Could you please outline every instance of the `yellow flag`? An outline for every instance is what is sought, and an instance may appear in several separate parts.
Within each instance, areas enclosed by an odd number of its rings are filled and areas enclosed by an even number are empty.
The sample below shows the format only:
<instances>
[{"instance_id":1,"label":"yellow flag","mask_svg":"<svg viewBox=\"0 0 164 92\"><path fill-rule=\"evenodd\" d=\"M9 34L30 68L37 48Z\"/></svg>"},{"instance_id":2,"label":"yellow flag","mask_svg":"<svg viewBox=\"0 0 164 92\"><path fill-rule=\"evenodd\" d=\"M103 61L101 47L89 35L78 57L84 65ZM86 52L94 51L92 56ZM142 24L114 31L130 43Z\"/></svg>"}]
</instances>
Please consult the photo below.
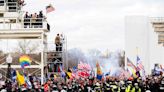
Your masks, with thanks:
<instances>
[{"instance_id":1,"label":"yellow flag","mask_svg":"<svg viewBox=\"0 0 164 92\"><path fill-rule=\"evenodd\" d=\"M54 79L58 78L57 77L55 73L54 75Z\"/></svg>"},{"instance_id":2,"label":"yellow flag","mask_svg":"<svg viewBox=\"0 0 164 92\"><path fill-rule=\"evenodd\" d=\"M136 71L136 70L131 67L128 66L129 71L130 71L133 76L133 77L137 78Z\"/></svg>"},{"instance_id":3,"label":"yellow flag","mask_svg":"<svg viewBox=\"0 0 164 92\"><path fill-rule=\"evenodd\" d=\"M96 65L97 69L97 73L98 75L102 75L103 74L99 64L98 61Z\"/></svg>"},{"instance_id":4,"label":"yellow flag","mask_svg":"<svg viewBox=\"0 0 164 92\"><path fill-rule=\"evenodd\" d=\"M98 62L97 63L96 65L97 69L97 79L101 80L103 76L103 74L100 66Z\"/></svg>"},{"instance_id":5,"label":"yellow flag","mask_svg":"<svg viewBox=\"0 0 164 92\"><path fill-rule=\"evenodd\" d=\"M67 72L68 77L71 78L72 74L71 72Z\"/></svg>"},{"instance_id":6,"label":"yellow flag","mask_svg":"<svg viewBox=\"0 0 164 92\"><path fill-rule=\"evenodd\" d=\"M21 85L25 84L25 80L23 75L21 75L17 70L16 72L17 76L17 80L19 84L20 85Z\"/></svg>"}]
</instances>

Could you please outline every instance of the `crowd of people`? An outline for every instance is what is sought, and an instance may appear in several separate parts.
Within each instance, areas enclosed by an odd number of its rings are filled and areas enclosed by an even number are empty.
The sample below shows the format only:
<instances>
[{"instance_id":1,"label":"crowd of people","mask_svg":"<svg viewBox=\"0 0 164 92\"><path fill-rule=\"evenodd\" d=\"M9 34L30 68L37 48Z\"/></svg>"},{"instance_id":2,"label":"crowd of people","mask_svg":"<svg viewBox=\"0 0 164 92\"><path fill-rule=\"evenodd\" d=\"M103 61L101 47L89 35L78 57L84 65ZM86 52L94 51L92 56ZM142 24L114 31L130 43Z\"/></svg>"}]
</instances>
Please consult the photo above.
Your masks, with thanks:
<instances>
[{"instance_id":1,"label":"crowd of people","mask_svg":"<svg viewBox=\"0 0 164 92\"><path fill-rule=\"evenodd\" d=\"M35 28L40 27L41 29L43 24L42 21L43 23L43 18L46 18L43 16L43 12L41 10L38 15L37 13L32 14L28 14L28 12L25 13L24 18L24 27L27 28L28 27L33 28L34 27Z\"/></svg>"},{"instance_id":2,"label":"crowd of people","mask_svg":"<svg viewBox=\"0 0 164 92\"><path fill-rule=\"evenodd\" d=\"M136 78L122 79L122 80L118 78L114 77L107 76L107 77L101 80L101 81L95 78L97 77L92 77L73 79L65 79L61 77L52 78L48 80L45 84L41 85L40 83L41 82L36 79L34 80L31 76L30 80L32 84L32 87L30 88L27 87L27 85L21 85L23 86L15 85L16 84L12 83L12 92L164 92L164 78L161 76L148 76L147 75L146 80L142 80L142 78L140 77ZM0 91L3 92L10 92L8 91L7 91L7 87L4 83L4 85L0 85Z\"/></svg>"},{"instance_id":3,"label":"crowd of people","mask_svg":"<svg viewBox=\"0 0 164 92\"><path fill-rule=\"evenodd\" d=\"M164 82L163 77L161 76L156 77L148 76L146 80L144 82L141 78L141 77L134 79L120 80L116 78L112 77L113 78L107 78L104 80L97 80L97 79L92 77L86 78L75 79L66 81L54 81L50 83L49 84L51 92L84 92L144 92L148 91L155 92L162 92L164 91L163 86L164 88L164 84L161 82Z\"/></svg>"}]
</instances>

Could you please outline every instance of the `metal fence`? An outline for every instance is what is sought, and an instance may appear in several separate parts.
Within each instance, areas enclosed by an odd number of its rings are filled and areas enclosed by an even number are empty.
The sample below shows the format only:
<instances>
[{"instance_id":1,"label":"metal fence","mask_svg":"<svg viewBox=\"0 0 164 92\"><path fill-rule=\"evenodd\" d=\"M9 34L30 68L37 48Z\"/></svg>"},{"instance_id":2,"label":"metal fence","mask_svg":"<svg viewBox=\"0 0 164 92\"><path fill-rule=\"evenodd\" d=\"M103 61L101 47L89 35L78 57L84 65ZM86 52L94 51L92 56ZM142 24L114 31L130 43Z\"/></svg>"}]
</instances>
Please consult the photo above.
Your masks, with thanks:
<instances>
[{"instance_id":1,"label":"metal fence","mask_svg":"<svg viewBox=\"0 0 164 92\"><path fill-rule=\"evenodd\" d=\"M0 6L3 7L4 7L4 11L13 12L18 12L16 11L20 10L21 5L18 4L17 0L13 1L8 1L10 0L6 1L8 0L0 0Z\"/></svg>"},{"instance_id":2,"label":"metal fence","mask_svg":"<svg viewBox=\"0 0 164 92\"><path fill-rule=\"evenodd\" d=\"M0 19L0 30L11 29L48 29L46 30L50 31L50 26L47 22L45 18L25 18L21 19L21 22L20 19L5 18L1 18L3 19Z\"/></svg>"}]
</instances>

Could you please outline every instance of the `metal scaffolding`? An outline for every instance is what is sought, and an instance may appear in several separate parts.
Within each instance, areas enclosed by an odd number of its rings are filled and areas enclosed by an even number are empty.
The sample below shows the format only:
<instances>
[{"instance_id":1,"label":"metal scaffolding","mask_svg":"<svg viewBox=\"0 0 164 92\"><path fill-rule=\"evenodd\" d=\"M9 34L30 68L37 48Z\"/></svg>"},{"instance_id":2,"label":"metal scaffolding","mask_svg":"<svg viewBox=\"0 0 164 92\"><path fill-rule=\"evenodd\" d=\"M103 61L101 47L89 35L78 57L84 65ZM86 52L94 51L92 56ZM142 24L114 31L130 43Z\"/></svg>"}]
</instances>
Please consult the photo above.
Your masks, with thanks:
<instances>
[{"instance_id":1,"label":"metal scaffolding","mask_svg":"<svg viewBox=\"0 0 164 92\"><path fill-rule=\"evenodd\" d=\"M38 18L34 19L30 18L23 18L21 9L21 5L20 7L17 2L9 2L5 0L0 0L0 37L1 41L3 39L11 40L16 39L24 39L36 40L40 42L41 42L42 49L41 50L39 54L40 55L40 59L38 60L32 59L33 64L29 66L25 67L25 69L34 69L33 71L28 74L32 74L37 72L40 73L41 82L43 85L44 81L44 77L45 78L44 74L44 69L47 58L46 52L47 48L47 44L44 43L47 43L47 35L46 33L50 31L50 27L48 23L47 24L46 19L42 18ZM3 77L5 77L5 75L4 75L6 71L7 66L5 60L4 60L0 62L0 71L4 72L2 73ZM11 68L16 69L21 69L21 66L18 64L20 63L17 63L13 65L11 63ZM36 23L32 22L32 20L36 20ZM11 56L14 57L14 55ZM6 58L6 56L3 57ZM17 62L19 62L18 60Z\"/></svg>"}]
</instances>

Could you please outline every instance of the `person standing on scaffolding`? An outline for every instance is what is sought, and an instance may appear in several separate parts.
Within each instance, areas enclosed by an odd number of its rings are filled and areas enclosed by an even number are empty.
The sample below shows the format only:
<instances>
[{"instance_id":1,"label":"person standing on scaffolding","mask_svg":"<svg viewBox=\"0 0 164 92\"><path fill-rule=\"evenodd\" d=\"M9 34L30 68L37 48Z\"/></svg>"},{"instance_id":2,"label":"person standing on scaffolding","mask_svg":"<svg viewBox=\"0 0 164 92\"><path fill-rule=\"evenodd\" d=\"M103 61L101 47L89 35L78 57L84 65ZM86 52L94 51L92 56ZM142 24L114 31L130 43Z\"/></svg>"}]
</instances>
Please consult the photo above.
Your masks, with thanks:
<instances>
[{"instance_id":1,"label":"person standing on scaffolding","mask_svg":"<svg viewBox=\"0 0 164 92\"><path fill-rule=\"evenodd\" d=\"M58 33L55 39L56 51L60 51L60 46L61 42L60 41L60 37Z\"/></svg>"},{"instance_id":2,"label":"person standing on scaffolding","mask_svg":"<svg viewBox=\"0 0 164 92\"><path fill-rule=\"evenodd\" d=\"M62 49L64 42L64 37L62 33L60 36L60 51L62 51Z\"/></svg>"}]
</instances>

